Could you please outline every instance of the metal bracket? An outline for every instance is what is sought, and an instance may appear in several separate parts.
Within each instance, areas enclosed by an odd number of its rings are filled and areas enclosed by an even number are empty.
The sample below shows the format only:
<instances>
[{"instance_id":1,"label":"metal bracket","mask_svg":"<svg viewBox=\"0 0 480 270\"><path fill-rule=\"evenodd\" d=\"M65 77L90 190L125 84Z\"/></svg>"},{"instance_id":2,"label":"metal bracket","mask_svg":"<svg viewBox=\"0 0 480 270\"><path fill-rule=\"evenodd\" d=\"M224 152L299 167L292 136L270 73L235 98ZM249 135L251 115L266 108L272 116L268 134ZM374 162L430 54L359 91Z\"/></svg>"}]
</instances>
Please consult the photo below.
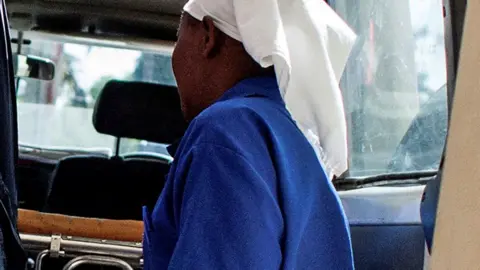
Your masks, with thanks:
<instances>
[{"instance_id":1,"label":"metal bracket","mask_svg":"<svg viewBox=\"0 0 480 270\"><path fill-rule=\"evenodd\" d=\"M35 270L41 270L42 268L43 259L48 255L53 258L58 258L65 255L65 252L60 250L61 248L61 242L62 240L61 235L52 235L51 238L50 243L50 247L48 250L44 250L38 254L36 259L35 266Z\"/></svg>"},{"instance_id":2,"label":"metal bracket","mask_svg":"<svg viewBox=\"0 0 480 270\"><path fill-rule=\"evenodd\" d=\"M61 251L61 242L62 240L61 235L52 235L51 238L51 240L49 252L50 257L55 258L57 258L64 255L65 254L64 251Z\"/></svg>"}]
</instances>

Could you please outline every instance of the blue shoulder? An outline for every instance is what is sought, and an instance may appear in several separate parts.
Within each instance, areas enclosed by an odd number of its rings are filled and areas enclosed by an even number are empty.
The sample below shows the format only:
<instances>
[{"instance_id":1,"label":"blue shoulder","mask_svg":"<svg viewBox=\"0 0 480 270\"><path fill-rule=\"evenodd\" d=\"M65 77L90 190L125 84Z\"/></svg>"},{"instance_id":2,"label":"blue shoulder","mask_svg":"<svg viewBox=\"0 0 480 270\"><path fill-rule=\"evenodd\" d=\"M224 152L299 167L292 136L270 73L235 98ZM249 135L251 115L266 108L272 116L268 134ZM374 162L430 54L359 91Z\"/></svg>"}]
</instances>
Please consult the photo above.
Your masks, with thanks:
<instances>
[{"instance_id":1,"label":"blue shoulder","mask_svg":"<svg viewBox=\"0 0 480 270\"><path fill-rule=\"evenodd\" d=\"M256 105L246 99L240 98L215 103L200 114L191 122L182 140L183 148L189 148L201 144L206 144L215 145L228 148L239 153L247 151L254 145L259 145L268 137L269 129L268 125Z\"/></svg>"},{"instance_id":2,"label":"blue shoulder","mask_svg":"<svg viewBox=\"0 0 480 270\"><path fill-rule=\"evenodd\" d=\"M217 102L205 110L198 116L192 122L189 128L191 133L200 132L202 134L195 134L201 137L200 140L206 140L219 139L211 136L218 136L222 134L237 134L255 130L266 124L258 109L246 98L240 98L226 101Z\"/></svg>"}]
</instances>

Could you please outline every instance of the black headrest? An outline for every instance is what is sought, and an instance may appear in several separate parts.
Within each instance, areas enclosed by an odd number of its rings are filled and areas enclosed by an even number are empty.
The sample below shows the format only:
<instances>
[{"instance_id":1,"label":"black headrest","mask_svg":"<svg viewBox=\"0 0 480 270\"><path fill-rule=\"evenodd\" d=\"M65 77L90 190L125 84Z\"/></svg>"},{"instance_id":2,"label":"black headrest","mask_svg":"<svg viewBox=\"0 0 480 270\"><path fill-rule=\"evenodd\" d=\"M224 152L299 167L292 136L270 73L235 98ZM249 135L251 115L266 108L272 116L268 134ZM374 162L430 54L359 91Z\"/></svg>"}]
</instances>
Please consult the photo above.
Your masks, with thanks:
<instances>
[{"instance_id":1,"label":"black headrest","mask_svg":"<svg viewBox=\"0 0 480 270\"><path fill-rule=\"evenodd\" d=\"M116 81L114 80L107 83L101 92L96 103L93 116L93 123L97 132L123 138L130 138L150 141L159 143L170 144L182 136L187 126L182 115L179 96L176 88L172 87L149 83L139 82L132 82Z\"/></svg>"}]
</instances>

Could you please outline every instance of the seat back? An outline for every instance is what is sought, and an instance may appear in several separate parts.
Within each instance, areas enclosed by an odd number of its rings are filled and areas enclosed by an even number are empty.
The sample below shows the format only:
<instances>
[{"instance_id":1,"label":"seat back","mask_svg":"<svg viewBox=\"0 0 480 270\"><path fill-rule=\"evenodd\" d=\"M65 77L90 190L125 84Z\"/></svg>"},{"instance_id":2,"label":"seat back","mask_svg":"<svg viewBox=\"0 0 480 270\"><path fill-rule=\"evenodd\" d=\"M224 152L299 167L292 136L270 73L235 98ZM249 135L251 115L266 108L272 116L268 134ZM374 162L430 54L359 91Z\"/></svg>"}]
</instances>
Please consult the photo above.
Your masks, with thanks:
<instances>
[{"instance_id":1,"label":"seat back","mask_svg":"<svg viewBox=\"0 0 480 270\"><path fill-rule=\"evenodd\" d=\"M123 177L120 164L103 157L83 156L74 156L60 160L55 170L51 189L45 210L46 212L63 214L77 216L84 216L111 218L115 211L113 202L119 200L115 198L122 188L122 180L118 177ZM104 209L109 209L108 213L105 213ZM106 194L105 190L110 190ZM122 206L118 205L119 209Z\"/></svg>"},{"instance_id":2,"label":"seat back","mask_svg":"<svg viewBox=\"0 0 480 270\"><path fill-rule=\"evenodd\" d=\"M130 159L125 159L123 164L126 171L126 173L132 182L145 183L138 185L133 184L128 186L130 196L129 201L134 203L130 206L133 207L132 212L138 213L139 206L144 206L153 207L157 201L160 193L164 186L165 180L169 170L169 164L164 161L138 158L134 158ZM140 220L142 215L137 215Z\"/></svg>"},{"instance_id":3,"label":"seat back","mask_svg":"<svg viewBox=\"0 0 480 270\"><path fill-rule=\"evenodd\" d=\"M164 184L164 178L169 168L165 162L160 161L136 159L126 160L119 158L113 158L109 159L101 157L76 156L66 158L60 161L54 173L55 177L45 211L52 213L57 213L76 216L91 217L111 219L128 219L141 220L141 206L146 205L153 205L162 189Z\"/></svg>"},{"instance_id":4,"label":"seat back","mask_svg":"<svg viewBox=\"0 0 480 270\"><path fill-rule=\"evenodd\" d=\"M68 215L113 219L128 219L141 220L142 205L154 205L164 185L165 177L169 169L169 161L150 157L141 158L137 155L131 158L116 155L110 158L90 156L79 156L67 157L59 162L54 173L52 184L45 211L51 213L58 213ZM124 137L150 141L160 143L170 144L183 134L186 125L183 121L178 94L175 88L152 84L143 83L111 81L105 87L98 98L93 117L94 126L98 132L114 136L118 138Z\"/></svg>"}]
</instances>

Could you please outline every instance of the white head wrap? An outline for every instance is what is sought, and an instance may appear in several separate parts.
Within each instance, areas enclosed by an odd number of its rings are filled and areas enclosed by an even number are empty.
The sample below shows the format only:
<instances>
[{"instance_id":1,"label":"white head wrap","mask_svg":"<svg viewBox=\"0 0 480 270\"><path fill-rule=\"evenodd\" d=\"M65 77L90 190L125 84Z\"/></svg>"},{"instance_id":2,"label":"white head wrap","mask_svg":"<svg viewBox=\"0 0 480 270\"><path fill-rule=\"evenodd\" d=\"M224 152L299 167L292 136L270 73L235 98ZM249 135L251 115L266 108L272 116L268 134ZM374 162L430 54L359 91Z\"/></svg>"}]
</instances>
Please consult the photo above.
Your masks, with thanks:
<instances>
[{"instance_id":1,"label":"white head wrap","mask_svg":"<svg viewBox=\"0 0 480 270\"><path fill-rule=\"evenodd\" d=\"M339 175L348 169L348 153L346 123L342 96L339 86L339 82L351 50L357 37L344 21L322 0L190 0L184 7L185 11L198 20L202 20L206 16L212 17L217 28L229 36L241 42L250 56L263 67L274 66L279 86L287 107L298 126L315 150L319 159L327 171L328 176Z\"/></svg>"}]
</instances>

